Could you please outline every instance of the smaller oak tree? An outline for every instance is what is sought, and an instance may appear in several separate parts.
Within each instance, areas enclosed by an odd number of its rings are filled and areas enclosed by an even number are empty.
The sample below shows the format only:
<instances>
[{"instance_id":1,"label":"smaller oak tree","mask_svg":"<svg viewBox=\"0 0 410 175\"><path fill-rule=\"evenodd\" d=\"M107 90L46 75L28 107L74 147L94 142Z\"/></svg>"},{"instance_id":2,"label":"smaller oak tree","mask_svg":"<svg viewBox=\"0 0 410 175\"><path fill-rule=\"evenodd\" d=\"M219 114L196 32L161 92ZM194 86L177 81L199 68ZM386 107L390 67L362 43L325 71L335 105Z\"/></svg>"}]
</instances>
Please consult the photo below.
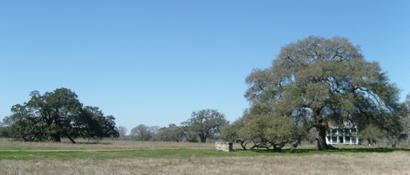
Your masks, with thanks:
<instances>
[{"instance_id":1,"label":"smaller oak tree","mask_svg":"<svg viewBox=\"0 0 410 175\"><path fill-rule=\"evenodd\" d=\"M225 118L224 114L221 113L216 110L210 109L206 109L195 112L192 113L192 117L186 121L182 123L188 132L197 135L202 143L206 142L207 138L214 136L219 133L224 126L228 124L227 120Z\"/></svg>"},{"instance_id":2,"label":"smaller oak tree","mask_svg":"<svg viewBox=\"0 0 410 175\"><path fill-rule=\"evenodd\" d=\"M281 116L272 111L265 107L260 105L256 105L249 110L245 112L244 116L236 121L230 125L224 128L222 132L222 137L227 141L239 143L244 150L248 149L250 145L250 149L258 149L262 148L267 149L281 150L286 144L293 143L297 142L303 134L303 128L299 127L293 118L285 116Z\"/></svg>"}]
</instances>

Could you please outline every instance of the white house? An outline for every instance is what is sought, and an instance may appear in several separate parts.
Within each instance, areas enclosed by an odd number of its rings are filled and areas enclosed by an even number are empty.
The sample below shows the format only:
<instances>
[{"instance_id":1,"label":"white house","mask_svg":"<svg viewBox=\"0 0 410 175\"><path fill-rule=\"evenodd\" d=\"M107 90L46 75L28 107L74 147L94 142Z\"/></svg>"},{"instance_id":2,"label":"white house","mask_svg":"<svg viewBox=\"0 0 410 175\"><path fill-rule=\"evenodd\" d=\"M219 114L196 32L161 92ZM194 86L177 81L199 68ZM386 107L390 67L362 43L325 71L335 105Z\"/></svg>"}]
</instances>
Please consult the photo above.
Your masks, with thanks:
<instances>
[{"instance_id":1,"label":"white house","mask_svg":"<svg viewBox=\"0 0 410 175\"><path fill-rule=\"evenodd\" d=\"M333 126L330 127L327 132L326 139L326 143L332 145L339 144L343 144L350 145L359 144L358 132L358 128L352 124L345 123L343 127Z\"/></svg>"}]
</instances>

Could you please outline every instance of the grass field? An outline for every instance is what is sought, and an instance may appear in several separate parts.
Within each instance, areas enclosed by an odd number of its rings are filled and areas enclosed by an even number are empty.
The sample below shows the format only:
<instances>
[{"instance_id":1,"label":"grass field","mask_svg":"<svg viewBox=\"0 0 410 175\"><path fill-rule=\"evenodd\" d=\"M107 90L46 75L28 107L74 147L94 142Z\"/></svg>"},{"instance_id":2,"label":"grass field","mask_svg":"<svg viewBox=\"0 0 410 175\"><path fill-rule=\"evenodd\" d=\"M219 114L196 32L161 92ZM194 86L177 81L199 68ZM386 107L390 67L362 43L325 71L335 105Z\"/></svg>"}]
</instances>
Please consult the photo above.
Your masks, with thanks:
<instances>
[{"instance_id":1,"label":"grass field","mask_svg":"<svg viewBox=\"0 0 410 175\"><path fill-rule=\"evenodd\" d=\"M296 151L285 150L281 152L255 151L238 151L227 153L214 150L213 144L184 143L145 142L123 141L106 141L96 144L39 143L16 142L0 140L0 175L29 174L47 175L56 174L172 174L410 174L410 149L405 147L397 149L358 147L345 147L335 150L317 152L308 145Z\"/></svg>"}]
</instances>

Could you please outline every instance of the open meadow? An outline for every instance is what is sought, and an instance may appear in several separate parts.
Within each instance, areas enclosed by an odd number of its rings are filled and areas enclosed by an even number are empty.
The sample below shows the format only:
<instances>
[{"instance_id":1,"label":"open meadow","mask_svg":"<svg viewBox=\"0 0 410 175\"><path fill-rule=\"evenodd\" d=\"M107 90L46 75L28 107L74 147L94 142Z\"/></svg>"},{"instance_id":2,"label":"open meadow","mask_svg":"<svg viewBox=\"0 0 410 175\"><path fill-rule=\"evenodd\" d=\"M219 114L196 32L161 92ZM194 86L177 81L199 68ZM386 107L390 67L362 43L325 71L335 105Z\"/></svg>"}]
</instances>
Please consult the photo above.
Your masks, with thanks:
<instances>
[{"instance_id":1,"label":"open meadow","mask_svg":"<svg viewBox=\"0 0 410 175\"><path fill-rule=\"evenodd\" d=\"M60 143L53 143L19 142L0 140L0 175L28 174L43 175L60 174L64 175L73 174L86 174L105 175L118 174L122 175L141 174L410 174L410 149L404 147L395 149L358 147L345 147L333 150L318 152L307 145L296 151L286 149L281 152L251 151L222 152L214 150L214 144L159 142L111 141L103 141L99 143L82 143L78 144Z\"/></svg>"},{"instance_id":2,"label":"open meadow","mask_svg":"<svg viewBox=\"0 0 410 175\"><path fill-rule=\"evenodd\" d=\"M410 175L410 0L380 1L345 0L341 1L211 0L84 0L32 0L0 1L0 120L0 175L406 175Z\"/></svg>"}]
</instances>

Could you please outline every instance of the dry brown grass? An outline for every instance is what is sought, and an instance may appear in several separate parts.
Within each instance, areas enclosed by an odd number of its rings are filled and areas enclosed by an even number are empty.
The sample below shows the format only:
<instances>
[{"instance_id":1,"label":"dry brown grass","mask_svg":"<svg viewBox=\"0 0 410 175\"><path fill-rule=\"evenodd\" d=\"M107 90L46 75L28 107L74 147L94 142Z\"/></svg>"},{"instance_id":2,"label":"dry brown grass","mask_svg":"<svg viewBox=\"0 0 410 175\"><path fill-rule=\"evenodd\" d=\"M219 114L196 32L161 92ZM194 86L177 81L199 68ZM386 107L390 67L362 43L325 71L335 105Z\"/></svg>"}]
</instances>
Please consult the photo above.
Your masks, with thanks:
<instances>
[{"instance_id":1,"label":"dry brown grass","mask_svg":"<svg viewBox=\"0 0 410 175\"><path fill-rule=\"evenodd\" d=\"M130 159L108 160L71 160L67 161L57 160L37 160L24 161L4 160L0 161L0 175L23 175L27 174L40 175L78 175L82 174L93 175L137 175L154 174L158 175L173 174L194 174L198 175L213 174L241 174L245 175L254 174L313 174L332 174L336 175L355 174L410 174L410 154L407 152L394 152L392 153L374 153L353 155L355 154L341 155L337 154L325 155L291 156L257 157L231 157L217 158L207 157L197 158L193 157L184 159Z\"/></svg>"},{"instance_id":2,"label":"dry brown grass","mask_svg":"<svg viewBox=\"0 0 410 175\"><path fill-rule=\"evenodd\" d=\"M341 175L350 174L410 174L410 151L391 151L389 152L352 152L328 153L284 154L272 154L272 155L261 153L261 156L235 157L235 152L224 157L214 156L206 154L199 157L193 157L189 155L186 157L181 157L173 156L166 158L162 156L146 158L136 156L129 159L115 157L101 160L85 157L85 159L57 159L53 160L49 159L23 160L0 160L0 175L53 175L57 174L62 175L80 175L84 174L97 175L144 175L153 174L157 175L174 174L195 174L199 175L212 174L219 174L223 175L234 174L244 175L255 174L329 174ZM106 140L99 144L78 144L56 143L16 142L12 141L0 140L0 149L4 152L10 151L29 150L34 152L49 151L55 150L57 152L65 150L84 150L87 152L96 152L87 154L102 154L98 151L104 151L117 150L145 150L156 149L160 151L163 149L184 149L200 150L201 154L214 149L213 143L204 144L194 143L183 143L145 142ZM244 152L244 155L251 154L253 152Z\"/></svg>"}]
</instances>

